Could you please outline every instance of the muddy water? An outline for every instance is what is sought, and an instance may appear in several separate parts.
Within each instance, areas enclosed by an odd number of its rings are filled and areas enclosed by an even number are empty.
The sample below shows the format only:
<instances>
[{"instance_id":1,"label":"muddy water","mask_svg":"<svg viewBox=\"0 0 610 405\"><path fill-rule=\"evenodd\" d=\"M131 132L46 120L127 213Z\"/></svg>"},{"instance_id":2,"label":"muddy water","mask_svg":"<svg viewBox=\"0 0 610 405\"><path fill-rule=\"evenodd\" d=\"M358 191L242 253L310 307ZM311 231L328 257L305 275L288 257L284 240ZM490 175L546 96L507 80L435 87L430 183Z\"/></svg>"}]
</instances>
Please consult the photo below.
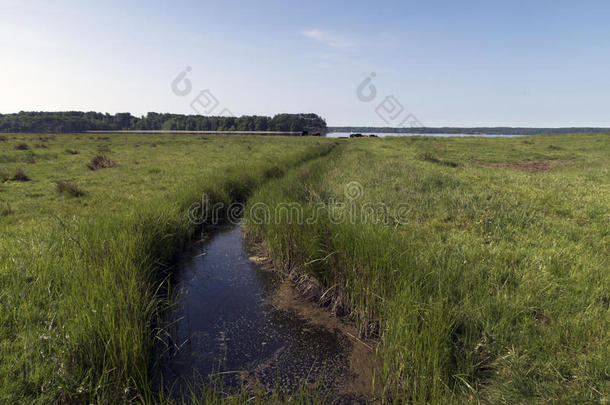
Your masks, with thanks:
<instances>
[{"instance_id":1,"label":"muddy water","mask_svg":"<svg viewBox=\"0 0 610 405\"><path fill-rule=\"evenodd\" d=\"M290 390L298 380L321 383L324 388L332 388L334 392L350 372L349 354L352 350L353 342L337 328L317 322L312 322L291 309L282 309L274 298L282 285L273 272L261 270L250 258L240 225L218 229L207 241L195 243L182 255L176 274L179 292L176 306L172 314L175 324L170 328L171 340L170 349L165 352L161 368L164 387L172 387L175 394L188 386L214 376L222 379L224 386L235 386L255 382L268 386Z\"/></svg>"}]
</instances>

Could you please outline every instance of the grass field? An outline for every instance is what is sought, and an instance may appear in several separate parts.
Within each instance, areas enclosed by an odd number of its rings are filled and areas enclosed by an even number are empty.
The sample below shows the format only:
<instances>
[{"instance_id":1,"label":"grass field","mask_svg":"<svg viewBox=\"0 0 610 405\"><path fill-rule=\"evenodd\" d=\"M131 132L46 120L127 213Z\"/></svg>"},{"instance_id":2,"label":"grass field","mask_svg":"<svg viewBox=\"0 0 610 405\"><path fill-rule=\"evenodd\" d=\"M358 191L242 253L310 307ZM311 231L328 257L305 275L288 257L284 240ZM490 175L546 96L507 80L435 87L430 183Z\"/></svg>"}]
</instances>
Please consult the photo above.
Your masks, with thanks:
<instances>
[{"instance_id":1,"label":"grass field","mask_svg":"<svg viewBox=\"0 0 610 405\"><path fill-rule=\"evenodd\" d=\"M507 403L550 402L608 402L610 389L610 134L595 134L502 139L456 139L410 138L346 140L326 158L311 162L261 187L250 200L250 207L263 204L272 208L289 202L300 205L309 219L323 207L315 222L299 224L294 216L281 215L272 221L258 222L259 216L249 215L248 231L265 242L272 256L289 268L300 268L341 294L364 334L379 337L383 368L377 384L383 397L418 403L474 402Z\"/></svg>"},{"instance_id":2,"label":"grass field","mask_svg":"<svg viewBox=\"0 0 610 405\"><path fill-rule=\"evenodd\" d=\"M507 139L444 139L422 138L337 140L311 138L173 135L6 135L0 141L0 403L118 403L153 400L151 382L155 336L162 333L157 315L166 303L158 293L173 257L189 239L196 227L187 220L186 209L205 192L213 201L262 203L271 208L293 202L306 213L321 212L315 222L300 224L283 219L256 224L246 212L249 232L263 241L277 262L306 271L335 292L361 326L362 334L377 339L384 367L375 378L381 398L417 402L607 402L610 391L610 234L610 136L606 134L547 136ZM246 399L243 393L225 400L234 404ZM355 213L349 220L335 220L348 212Z\"/></svg>"},{"instance_id":3,"label":"grass field","mask_svg":"<svg viewBox=\"0 0 610 405\"><path fill-rule=\"evenodd\" d=\"M327 153L333 142L312 138L164 135L7 135L0 137L0 328L0 403L50 403L54 402L87 403L115 403L151 399L151 369L154 364L153 349L155 335L159 333L157 315L164 303L156 293L163 283L165 266L189 238L196 227L187 220L186 207L200 199L203 192L224 203L243 199L262 182L305 160Z\"/></svg>"}]
</instances>

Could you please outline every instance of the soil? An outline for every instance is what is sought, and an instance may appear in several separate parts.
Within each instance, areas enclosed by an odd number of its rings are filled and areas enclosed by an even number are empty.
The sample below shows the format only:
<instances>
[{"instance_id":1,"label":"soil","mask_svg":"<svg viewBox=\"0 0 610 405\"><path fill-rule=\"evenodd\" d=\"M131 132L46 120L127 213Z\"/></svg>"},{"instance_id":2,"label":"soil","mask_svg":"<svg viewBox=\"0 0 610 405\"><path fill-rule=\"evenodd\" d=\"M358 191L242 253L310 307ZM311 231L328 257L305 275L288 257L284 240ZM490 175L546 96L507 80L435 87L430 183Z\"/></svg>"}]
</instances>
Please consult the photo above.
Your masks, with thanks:
<instances>
[{"instance_id":1,"label":"soil","mask_svg":"<svg viewBox=\"0 0 610 405\"><path fill-rule=\"evenodd\" d=\"M377 352L378 341L371 339L359 339L360 334L356 326L350 323L347 316L338 316L331 305L322 306L316 294L312 295L294 275L294 271L288 272L275 264L265 256L265 250L262 244L251 241L250 248L259 255L249 258L258 264L261 269L281 273L282 280L278 288L269 301L276 308L294 313L312 324L334 331L339 335L345 336L351 343L351 350L349 356L349 373L341 377L341 381L337 386L336 393L342 399L352 402L358 402L375 403L379 398L379 394L373 384L374 381L379 381L382 368L381 359Z\"/></svg>"}]
</instances>

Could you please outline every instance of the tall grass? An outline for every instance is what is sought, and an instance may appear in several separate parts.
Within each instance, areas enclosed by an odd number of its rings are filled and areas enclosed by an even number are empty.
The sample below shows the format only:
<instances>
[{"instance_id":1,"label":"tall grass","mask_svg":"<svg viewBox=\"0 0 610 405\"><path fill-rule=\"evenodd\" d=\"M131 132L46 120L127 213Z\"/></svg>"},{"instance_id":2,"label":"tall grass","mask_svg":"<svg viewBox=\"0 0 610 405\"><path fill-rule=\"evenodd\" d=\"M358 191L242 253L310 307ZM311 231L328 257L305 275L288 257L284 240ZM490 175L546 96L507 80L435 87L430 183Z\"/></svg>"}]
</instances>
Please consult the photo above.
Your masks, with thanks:
<instances>
[{"instance_id":1,"label":"tall grass","mask_svg":"<svg viewBox=\"0 0 610 405\"><path fill-rule=\"evenodd\" d=\"M190 138L180 137L170 146L162 136L158 138L165 149L147 157L146 167L158 167L158 162L179 151L180 147L192 150L192 161L187 153L180 154L181 160L157 173L157 182L150 185L171 190L158 194L146 194L147 188L137 188L147 177L139 173L149 173L150 169L136 169L139 163L133 163L133 143L139 138L127 136L114 139L113 151L120 156L121 164L109 174L88 171L84 163L97 152L93 149L83 157L61 154L63 173L73 174L89 187L87 195L77 199L59 200L52 187L54 178L43 178L43 172L49 173L49 168L42 168L27 197L12 212L1 218L6 231L0 239L0 402L11 403L122 403L154 400L150 371L155 362L154 347L156 334L161 333L158 310L165 304L160 294L172 259L189 240L196 226L188 221L187 208L205 193L228 206L231 201L244 199L263 182L302 162L328 152L333 142L270 140L262 138L248 152L227 160L219 150L228 144L237 154L246 139L216 139L202 147ZM77 143L73 136L60 136L51 149L64 150L69 142ZM98 182L133 181L134 186L123 189ZM72 206L72 215L62 215L61 205ZM16 197L25 190L16 186L9 191ZM134 201L129 192L139 192L140 197ZM80 150L89 145L87 140L81 141ZM34 197L36 187L44 197ZM52 206L43 206L42 198ZM206 158L220 162L211 164ZM294 147L282 149L287 143ZM271 160L266 152L275 154Z\"/></svg>"},{"instance_id":2,"label":"tall grass","mask_svg":"<svg viewBox=\"0 0 610 405\"><path fill-rule=\"evenodd\" d=\"M287 392L286 387L276 386L269 388L258 383L243 384L238 388L226 388L221 378L214 378L210 379L202 377L194 380L180 395L168 395L166 390L161 390L157 399L159 403L172 405L177 404L201 405L216 404L221 405L242 404L246 403L251 404L319 404L339 402L342 397L332 396L328 389L324 389L316 383L312 384L305 381L299 381ZM346 401L351 398L343 397Z\"/></svg>"},{"instance_id":3,"label":"tall grass","mask_svg":"<svg viewBox=\"0 0 610 405\"><path fill-rule=\"evenodd\" d=\"M608 217L610 210L610 183L608 179L610 140L607 134L533 137L525 141L518 139L405 139L349 140L326 159L314 161L296 169L283 178L267 183L251 197L250 206L261 202L273 207L290 202L299 204L307 214L329 200L353 204L358 215L367 203L385 203L390 219L387 223L331 221L328 214L337 209L327 204L317 222L301 224L285 220L257 223L249 216L248 231L265 241L271 254L287 266L296 267L317 277L324 285L341 287L364 334L379 331L380 353L383 359L383 385L386 399L419 403L458 402L604 402L610 393L610 349ZM547 172L531 172L487 166L486 162L510 163L534 160L559 160L570 163ZM363 185L364 195L355 201L345 198L344 187L352 180ZM395 222L393 208L408 203L407 221Z\"/></svg>"}]
</instances>

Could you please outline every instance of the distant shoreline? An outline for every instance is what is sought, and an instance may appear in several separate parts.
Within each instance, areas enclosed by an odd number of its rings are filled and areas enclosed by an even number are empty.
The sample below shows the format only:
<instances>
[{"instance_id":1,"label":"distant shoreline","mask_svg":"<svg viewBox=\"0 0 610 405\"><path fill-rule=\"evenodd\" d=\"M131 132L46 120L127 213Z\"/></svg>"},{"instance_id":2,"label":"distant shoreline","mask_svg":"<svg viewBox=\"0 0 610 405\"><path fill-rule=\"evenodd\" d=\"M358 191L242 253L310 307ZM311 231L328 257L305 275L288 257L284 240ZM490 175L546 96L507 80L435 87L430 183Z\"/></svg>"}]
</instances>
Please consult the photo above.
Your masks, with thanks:
<instances>
[{"instance_id":1,"label":"distant shoreline","mask_svg":"<svg viewBox=\"0 0 610 405\"><path fill-rule=\"evenodd\" d=\"M528 135L551 134L588 133L610 132L610 128L580 127L542 128L530 127L404 127L400 128L384 127L368 127L330 126L326 128L328 133L338 132L345 133L360 133L364 134L369 133L393 133L397 134L401 133L410 134L457 134L480 135Z\"/></svg>"}]
</instances>

